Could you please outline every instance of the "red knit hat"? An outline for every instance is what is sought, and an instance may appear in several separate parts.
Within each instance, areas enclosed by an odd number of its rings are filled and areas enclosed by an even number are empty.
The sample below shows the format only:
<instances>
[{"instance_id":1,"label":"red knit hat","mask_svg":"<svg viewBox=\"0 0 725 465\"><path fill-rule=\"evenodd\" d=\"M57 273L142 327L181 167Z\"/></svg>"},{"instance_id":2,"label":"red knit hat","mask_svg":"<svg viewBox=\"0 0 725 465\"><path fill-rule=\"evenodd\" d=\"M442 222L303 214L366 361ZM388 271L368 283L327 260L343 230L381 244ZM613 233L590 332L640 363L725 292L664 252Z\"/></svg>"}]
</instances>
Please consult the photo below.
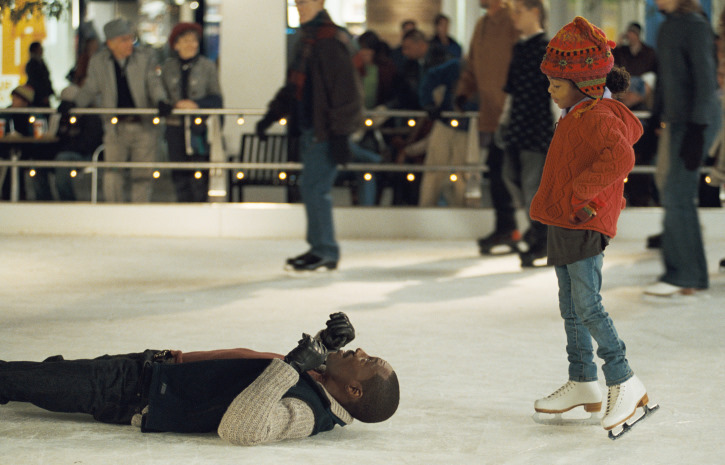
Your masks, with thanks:
<instances>
[{"instance_id":1,"label":"red knit hat","mask_svg":"<svg viewBox=\"0 0 725 465\"><path fill-rule=\"evenodd\" d=\"M202 37L203 33L202 27L196 23L186 22L182 22L175 25L170 34L168 42L172 49L177 39L182 35L188 32L192 32L196 33L197 37L200 38Z\"/></svg>"},{"instance_id":2,"label":"red knit hat","mask_svg":"<svg viewBox=\"0 0 725 465\"><path fill-rule=\"evenodd\" d=\"M614 59L611 49L615 47L615 43L607 38L603 31L582 17L577 16L572 23L566 25L552 38L547 47L545 55L540 67L541 71L549 77L571 80L586 95L596 100L602 99L606 83L606 77L613 67Z\"/></svg>"}]
</instances>

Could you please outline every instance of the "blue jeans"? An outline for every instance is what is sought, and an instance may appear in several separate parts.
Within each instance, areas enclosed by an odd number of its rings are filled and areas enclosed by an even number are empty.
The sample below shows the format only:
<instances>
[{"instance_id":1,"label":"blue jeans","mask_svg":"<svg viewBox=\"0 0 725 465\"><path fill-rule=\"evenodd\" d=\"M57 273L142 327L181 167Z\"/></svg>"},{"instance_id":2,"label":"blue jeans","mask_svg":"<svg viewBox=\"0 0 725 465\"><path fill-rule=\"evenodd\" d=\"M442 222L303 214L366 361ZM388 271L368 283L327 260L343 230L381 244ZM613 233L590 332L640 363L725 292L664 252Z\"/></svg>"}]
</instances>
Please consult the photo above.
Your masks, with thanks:
<instances>
[{"instance_id":1,"label":"blue jeans","mask_svg":"<svg viewBox=\"0 0 725 465\"><path fill-rule=\"evenodd\" d=\"M592 337L598 344L597 354L604 362L602 369L608 386L619 384L632 377L633 373L625 356L626 348L624 343L619 337L611 319L604 309L600 293L602 281L602 270L603 253L571 264L555 267L559 285L559 304L567 339L566 349L569 363L569 380L580 382L597 381L597 367L594 363Z\"/></svg>"},{"instance_id":2,"label":"blue jeans","mask_svg":"<svg viewBox=\"0 0 725 465\"><path fill-rule=\"evenodd\" d=\"M300 191L306 212L307 224L306 240L310 246L310 252L320 257L332 260L339 261L339 246L335 238L332 210L332 201L331 192L337 173L337 166L330 155L328 141L317 141L312 130L304 130L300 137L300 152L303 165L300 183Z\"/></svg>"}]
</instances>

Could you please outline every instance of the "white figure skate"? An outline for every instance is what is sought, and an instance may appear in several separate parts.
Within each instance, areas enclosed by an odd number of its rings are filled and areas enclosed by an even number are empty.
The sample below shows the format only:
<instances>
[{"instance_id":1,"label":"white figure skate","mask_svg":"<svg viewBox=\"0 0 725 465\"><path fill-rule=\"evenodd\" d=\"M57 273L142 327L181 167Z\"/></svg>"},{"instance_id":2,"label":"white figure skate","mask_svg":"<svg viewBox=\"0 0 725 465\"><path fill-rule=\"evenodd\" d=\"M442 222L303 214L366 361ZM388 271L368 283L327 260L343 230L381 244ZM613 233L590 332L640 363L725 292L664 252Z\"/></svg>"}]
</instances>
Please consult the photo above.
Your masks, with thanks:
<instances>
[{"instance_id":1,"label":"white figure skate","mask_svg":"<svg viewBox=\"0 0 725 465\"><path fill-rule=\"evenodd\" d=\"M536 423L551 425L594 425L602 422L599 413L602 409L602 393L597 382L577 382L571 380L549 396L535 401L535 413L532 418ZM590 413L590 417L575 416L581 412L574 412L570 415L565 416L561 415L580 406L584 407L585 412Z\"/></svg>"},{"instance_id":2,"label":"white figure skate","mask_svg":"<svg viewBox=\"0 0 725 465\"><path fill-rule=\"evenodd\" d=\"M642 420L659 408L658 404L649 402L649 397L643 384L635 375L633 377L621 384L610 386L608 390L607 406L605 415L601 422L605 430L609 431L609 438L614 440L626 433L638 422Z\"/></svg>"}]
</instances>

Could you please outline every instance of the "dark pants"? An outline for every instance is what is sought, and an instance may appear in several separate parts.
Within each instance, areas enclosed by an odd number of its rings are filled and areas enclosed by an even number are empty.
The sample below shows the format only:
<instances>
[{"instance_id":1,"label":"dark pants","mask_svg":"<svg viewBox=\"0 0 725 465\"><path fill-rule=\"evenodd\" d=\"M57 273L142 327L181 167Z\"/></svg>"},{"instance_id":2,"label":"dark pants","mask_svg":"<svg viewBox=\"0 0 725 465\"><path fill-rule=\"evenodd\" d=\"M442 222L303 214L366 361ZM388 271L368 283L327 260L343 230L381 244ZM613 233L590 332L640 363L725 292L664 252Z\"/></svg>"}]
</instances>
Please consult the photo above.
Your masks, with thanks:
<instances>
[{"instance_id":1,"label":"dark pants","mask_svg":"<svg viewBox=\"0 0 725 465\"><path fill-rule=\"evenodd\" d=\"M503 174L503 165L505 152L494 143L491 133L480 133L480 137L479 141L481 148L488 148L488 155L486 163L488 170L487 175L489 179L492 205L495 212L495 233L509 233L517 229L515 217L515 208L513 198L509 190L504 181Z\"/></svg>"},{"instance_id":2,"label":"dark pants","mask_svg":"<svg viewBox=\"0 0 725 465\"><path fill-rule=\"evenodd\" d=\"M202 173L201 177L197 179L195 174L197 170L177 170L172 170L172 178L175 189L178 202L186 203L191 202L206 202L208 199L208 171L204 170L198 170ZM172 162L209 162L209 156L196 154L191 155L187 155L184 128L180 126L168 126L166 132L169 160Z\"/></svg>"},{"instance_id":3,"label":"dark pants","mask_svg":"<svg viewBox=\"0 0 725 465\"><path fill-rule=\"evenodd\" d=\"M43 362L8 362L0 361L0 403L11 401L31 403L41 408L54 412L91 414L98 421L117 424L130 424L131 419L144 405L144 373L144 365L149 365L157 351L148 350L142 353L109 356L105 355L96 359L64 360L60 356L50 358Z\"/></svg>"}]
</instances>

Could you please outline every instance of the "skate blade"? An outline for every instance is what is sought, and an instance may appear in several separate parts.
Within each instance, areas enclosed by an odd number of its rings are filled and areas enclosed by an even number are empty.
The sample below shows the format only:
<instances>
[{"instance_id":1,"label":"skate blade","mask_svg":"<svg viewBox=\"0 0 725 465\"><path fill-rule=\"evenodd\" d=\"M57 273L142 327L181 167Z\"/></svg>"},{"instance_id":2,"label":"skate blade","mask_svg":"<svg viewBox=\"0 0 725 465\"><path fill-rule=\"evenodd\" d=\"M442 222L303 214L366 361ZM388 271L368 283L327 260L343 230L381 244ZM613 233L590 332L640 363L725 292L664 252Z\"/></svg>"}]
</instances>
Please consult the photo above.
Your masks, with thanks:
<instances>
[{"instance_id":1,"label":"skate blade","mask_svg":"<svg viewBox=\"0 0 725 465\"><path fill-rule=\"evenodd\" d=\"M578 426L599 425L601 424L602 416L601 412L591 412L589 417L581 417L581 411L570 412L558 413L549 413L535 412L532 417L533 421L539 424L553 426ZM563 414L569 414L566 416Z\"/></svg>"},{"instance_id":2,"label":"skate blade","mask_svg":"<svg viewBox=\"0 0 725 465\"><path fill-rule=\"evenodd\" d=\"M639 422L655 412L659 408L658 404L651 402L642 407L642 411L638 409L634 416L629 419L622 424L610 430L608 434L608 437L613 440L618 439L628 432Z\"/></svg>"}]
</instances>

